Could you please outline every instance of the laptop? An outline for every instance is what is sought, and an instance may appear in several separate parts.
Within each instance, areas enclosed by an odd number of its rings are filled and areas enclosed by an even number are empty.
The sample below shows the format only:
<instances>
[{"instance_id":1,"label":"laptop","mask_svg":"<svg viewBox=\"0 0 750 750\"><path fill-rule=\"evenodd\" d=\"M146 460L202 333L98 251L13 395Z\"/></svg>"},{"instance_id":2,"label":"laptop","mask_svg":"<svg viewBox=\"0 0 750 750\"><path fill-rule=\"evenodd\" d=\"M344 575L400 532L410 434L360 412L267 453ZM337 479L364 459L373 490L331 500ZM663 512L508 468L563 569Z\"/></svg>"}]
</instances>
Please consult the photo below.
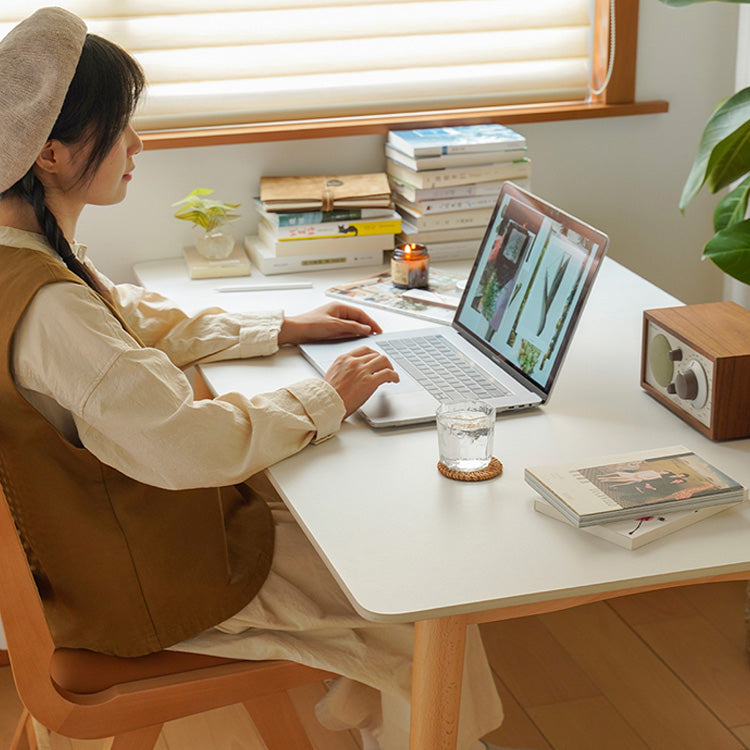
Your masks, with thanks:
<instances>
[{"instance_id":1,"label":"laptop","mask_svg":"<svg viewBox=\"0 0 750 750\"><path fill-rule=\"evenodd\" d=\"M303 344L300 352L321 373L325 373L335 358L345 351L365 344L387 355L401 377L400 383L383 384L358 411L371 427L390 427L434 421L438 402L480 398L494 404L498 412L538 407L548 400L609 241L606 235L508 181L502 188L451 325L386 333L359 340Z\"/></svg>"}]
</instances>

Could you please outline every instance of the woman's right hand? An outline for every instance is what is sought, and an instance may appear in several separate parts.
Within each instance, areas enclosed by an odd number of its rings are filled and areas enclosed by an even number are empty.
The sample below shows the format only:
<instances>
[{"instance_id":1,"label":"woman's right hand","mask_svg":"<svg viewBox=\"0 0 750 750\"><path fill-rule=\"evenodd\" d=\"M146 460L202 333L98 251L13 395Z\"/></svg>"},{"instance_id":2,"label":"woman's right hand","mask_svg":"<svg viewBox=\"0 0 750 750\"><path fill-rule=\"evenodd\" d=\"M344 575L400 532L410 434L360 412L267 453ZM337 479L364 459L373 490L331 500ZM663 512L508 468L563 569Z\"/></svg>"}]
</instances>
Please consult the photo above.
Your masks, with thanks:
<instances>
[{"instance_id":1,"label":"woman's right hand","mask_svg":"<svg viewBox=\"0 0 750 750\"><path fill-rule=\"evenodd\" d=\"M339 356L330 366L324 378L338 393L344 402L347 418L366 402L379 386L387 382L399 382L399 377L387 357L366 346L362 346Z\"/></svg>"}]
</instances>

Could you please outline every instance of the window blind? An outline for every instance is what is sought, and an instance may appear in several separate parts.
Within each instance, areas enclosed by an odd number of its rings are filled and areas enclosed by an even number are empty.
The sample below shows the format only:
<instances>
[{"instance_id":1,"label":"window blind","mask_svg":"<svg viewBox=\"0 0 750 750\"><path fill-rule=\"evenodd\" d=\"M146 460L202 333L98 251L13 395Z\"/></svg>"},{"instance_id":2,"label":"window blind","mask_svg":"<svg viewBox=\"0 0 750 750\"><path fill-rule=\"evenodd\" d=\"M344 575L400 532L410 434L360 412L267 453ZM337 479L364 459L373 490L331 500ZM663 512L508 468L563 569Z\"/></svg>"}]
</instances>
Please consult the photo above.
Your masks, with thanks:
<instances>
[{"instance_id":1,"label":"window blind","mask_svg":"<svg viewBox=\"0 0 750 750\"><path fill-rule=\"evenodd\" d=\"M589 95L591 76L592 0L319 0L60 0L56 3L84 17L91 31L113 40L131 52L143 66L150 86L135 119L139 129L199 127L282 120L422 111L447 108L583 100ZM4 0L0 9L0 36L4 36L14 24L51 0Z\"/></svg>"}]
</instances>

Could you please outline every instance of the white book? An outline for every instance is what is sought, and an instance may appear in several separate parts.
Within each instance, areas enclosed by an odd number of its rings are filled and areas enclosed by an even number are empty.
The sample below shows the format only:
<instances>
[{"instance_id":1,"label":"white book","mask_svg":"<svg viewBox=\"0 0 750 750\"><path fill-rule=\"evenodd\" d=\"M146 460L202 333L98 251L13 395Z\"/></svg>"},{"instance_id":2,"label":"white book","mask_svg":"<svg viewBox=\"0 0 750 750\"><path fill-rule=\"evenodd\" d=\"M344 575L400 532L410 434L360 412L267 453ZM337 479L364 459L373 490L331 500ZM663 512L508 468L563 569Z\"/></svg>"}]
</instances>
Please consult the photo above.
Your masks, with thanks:
<instances>
[{"instance_id":1,"label":"white book","mask_svg":"<svg viewBox=\"0 0 750 750\"><path fill-rule=\"evenodd\" d=\"M442 154L490 151L515 150L527 146L525 137L506 126L495 123L486 124L389 131L387 141L401 151L411 156L425 156Z\"/></svg>"},{"instance_id":2,"label":"white book","mask_svg":"<svg viewBox=\"0 0 750 750\"><path fill-rule=\"evenodd\" d=\"M574 463L534 467L525 469L525 480L532 487L573 525L581 528L613 521L637 519L647 516L741 502L744 497L744 488L722 471L688 449L680 445L605 457L594 460L582 460Z\"/></svg>"},{"instance_id":3,"label":"white book","mask_svg":"<svg viewBox=\"0 0 750 750\"><path fill-rule=\"evenodd\" d=\"M393 194L414 202L418 201L435 200L454 198L464 198L482 195L492 195L497 198L506 180L501 180L435 188L417 188L389 174L389 180ZM514 178L513 183L529 191L531 186L529 178Z\"/></svg>"},{"instance_id":4,"label":"white book","mask_svg":"<svg viewBox=\"0 0 750 750\"><path fill-rule=\"evenodd\" d=\"M265 245L280 257L290 257L325 253L336 254L351 252L365 252L371 250L380 250L393 249L395 244L395 234L393 230L389 233L379 234L370 234L355 236L318 237L295 239L281 239L275 236L265 223L261 222L258 226L258 235Z\"/></svg>"},{"instance_id":5,"label":"white book","mask_svg":"<svg viewBox=\"0 0 750 750\"><path fill-rule=\"evenodd\" d=\"M393 177L415 188L435 188L501 180L505 181L531 177L531 163L529 159L507 163L502 163L440 169L423 172L415 172L387 158L386 163L386 172Z\"/></svg>"},{"instance_id":6,"label":"white book","mask_svg":"<svg viewBox=\"0 0 750 750\"><path fill-rule=\"evenodd\" d=\"M492 207L470 209L462 211L425 215L420 215L406 205L396 202L397 207L401 212L404 220L419 231L424 231L438 229L447 229L465 227L486 227L491 217L494 207L494 202Z\"/></svg>"},{"instance_id":7,"label":"white book","mask_svg":"<svg viewBox=\"0 0 750 750\"><path fill-rule=\"evenodd\" d=\"M607 540L624 548L633 550L735 506L735 504L713 506L650 516L641 518L588 526L579 530ZM575 526L561 513L542 498L534 498L534 509L539 512L573 527Z\"/></svg>"},{"instance_id":8,"label":"white book","mask_svg":"<svg viewBox=\"0 0 750 750\"><path fill-rule=\"evenodd\" d=\"M486 208L494 208L499 192L463 198L453 198L412 202L400 195L395 195L397 205L404 207L412 214L418 216L449 213Z\"/></svg>"},{"instance_id":9,"label":"white book","mask_svg":"<svg viewBox=\"0 0 750 750\"><path fill-rule=\"evenodd\" d=\"M396 239L399 244L404 243L419 243L428 245L428 252L430 243L438 243L469 240L482 240L486 231L486 226L465 227L420 231L414 226L402 221L402 233L398 235Z\"/></svg>"},{"instance_id":10,"label":"white book","mask_svg":"<svg viewBox=\"0 0 750 750\"><path fill-rule=\"evenodd\" d=\"M448 242L431 242L428 247L431 263L436 263L442 261L462 260L475 258L480 248L481 239L473 239Z\"/></svg>"},{"instance_id":11,"label":"white book","mask_svg":"<svg viewBox=\"0 0 750 750\"><path fill-rule=\"evenodd\" d=\"M526 148L511 150L471 153L473 152L451 153L432 156L412 157L402 152L387 143L385 149L386 156L396 162L415 171L420 171L440 169L447 167L466 166L496 163L505 163L522 160L529 156Z\"/></svg>"},{"instance_id":12,"label":"white book","mask_svg":"<svg viewBox=\"0 0 750 750\"><path fill-rule=\"evenodd\" d=\"M244 240L245 247L254 265L265 275L271 275L304 271L315 271L330 267L365 266L381 265L383 261L383 249L376 250L356 251L345 253L326 253L279 257L256 236L246 236Z\"/></svg>"}]
</instances>

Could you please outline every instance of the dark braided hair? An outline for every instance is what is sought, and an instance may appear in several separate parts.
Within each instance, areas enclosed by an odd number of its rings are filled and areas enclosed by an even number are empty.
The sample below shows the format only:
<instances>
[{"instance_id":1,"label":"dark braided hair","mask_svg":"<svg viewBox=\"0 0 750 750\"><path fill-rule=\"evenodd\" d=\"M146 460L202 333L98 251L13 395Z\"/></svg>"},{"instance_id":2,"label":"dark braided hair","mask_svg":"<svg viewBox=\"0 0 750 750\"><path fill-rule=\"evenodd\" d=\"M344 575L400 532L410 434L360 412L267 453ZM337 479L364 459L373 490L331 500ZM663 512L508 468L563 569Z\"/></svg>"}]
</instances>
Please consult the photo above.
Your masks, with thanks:
<instances>
[{"instance_id":1,"label":"dark braided hair","mask_svg":"<svg viewBox=\"0 0 750 750\"><path fill-rule=\"evenodd\" d=\"M90 146L88 157L78 177L79 182L90 180L128 124L145 85L144 75L138 63L119 46L96 35L87 34L75 73L67 92L61 111L49 136L49 140L57 140L63 143ZM38 222L49 243L69 269L100 294L104 291L86 266L78 260L59 226L56 218L47 206L43 184L36 176L32 167L23 177L0 196L14 194L26 200L34 210Z\"/></svg>"}]
</instances>

